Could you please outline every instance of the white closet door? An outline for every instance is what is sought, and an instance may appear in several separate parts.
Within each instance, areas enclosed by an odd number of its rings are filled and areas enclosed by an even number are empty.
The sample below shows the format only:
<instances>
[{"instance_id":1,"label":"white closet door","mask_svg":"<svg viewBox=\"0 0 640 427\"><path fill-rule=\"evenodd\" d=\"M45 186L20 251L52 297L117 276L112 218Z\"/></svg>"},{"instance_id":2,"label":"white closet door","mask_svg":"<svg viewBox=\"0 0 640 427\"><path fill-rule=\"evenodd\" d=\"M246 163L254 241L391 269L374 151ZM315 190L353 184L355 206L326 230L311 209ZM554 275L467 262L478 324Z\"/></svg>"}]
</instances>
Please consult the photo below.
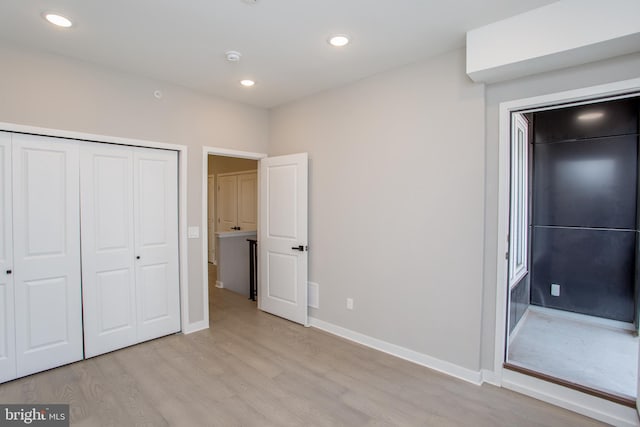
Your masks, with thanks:
<instances>
[{"instance_id":1,"label":"white closet door","mask_svg":"<svg viewBox=\"0 0 640 427\"><path fill-rule=\"evenodd\" d=\"M11 135L0 131L0 383L16 378L15 336L13 275L12 242L11 193Z\"/></svg>"},{"instance_id":2,"label":"white closet door","mask_svg":"<svg viewBox=\"0 0 640 427\"><path fill-rule=\"evenodd\" d=\"M218 224L217 231L224 232L229 231L233 231L237 224L237 177L233 175L218 175L218 185L217 206Z\"/></svg>"},{"instance_id":3,"label":"white closet door","mask_svg":"<svg viewBox=\"0 0 640 427\"><path fill-rule=\"evenodd\" d=\"M237 176L238 196L238 224L243 231L253 230L257 230L257 173L253 173L241 174Z\"/></svg>"},{"instance_id":4,"label":"white closet door","mask_svg":"<svg viewBox=\"0 0 640 427\"><path fill-rule=\"evenodd\" d=\"M177 160L177 153L173 151L144 149L134 149L134 207L135 229L137 319L138 329L138 341L142 341L180 331L178 251Z\"/></svg>"},{"instance_id":5,"label":"white closet door","mask_svg":"<svg viewBox=\"0 0 640 427\"><path fill-rule=\"evenodd\" d=\"M82 264L85 352L86 357L91 357L131 345L136 343L135 264L133 218L133 153L132 148L105 144L82 143L80 154L82 247Z\"/></svg>"},{"instance_id":6,"label":"white closet door","mask_svg":"<svg viewBox=\"0 0 640 427\"><path fill-rule=\"evenodd\" d=\"M82 359L83 355L80 271L80 242L78 160L78 146L76 142L39 136L14 134L13 139L13 199L14 263L17 375L22 376Z\"/></svg>"}]
</instances>

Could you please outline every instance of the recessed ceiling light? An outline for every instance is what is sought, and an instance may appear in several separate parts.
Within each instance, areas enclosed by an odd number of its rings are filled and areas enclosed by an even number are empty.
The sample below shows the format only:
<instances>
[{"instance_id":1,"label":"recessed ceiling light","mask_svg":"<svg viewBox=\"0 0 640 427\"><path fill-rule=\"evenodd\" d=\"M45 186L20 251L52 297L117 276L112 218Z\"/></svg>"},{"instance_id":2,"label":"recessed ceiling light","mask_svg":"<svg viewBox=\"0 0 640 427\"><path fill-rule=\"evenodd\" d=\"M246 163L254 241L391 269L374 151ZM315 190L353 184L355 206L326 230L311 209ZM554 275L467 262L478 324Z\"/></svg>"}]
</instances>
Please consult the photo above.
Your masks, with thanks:
<instances>
[{"instance_id":1,"label":"recessed ceiling light","mask_svg":"<svg viewBox=\"0 0 640 427\"><path fill-rule=\"evenodd\" d=\"M255 85L255 81L249 79L245 79L240 81L240 84L245 87L251 87Z\"/></svg>"},{"instance_id":2,"label":"recessed ceiling light","mask_svg":"<svg viewBox=\"0 0 640 427\"><path fill-rule=\"evenodd\" d=\"M335 35L331 37L330 37L328 41L330 45L337 47L341 47L346 45L350 42L348 36L344 35Z\"/></svg>"},{"instance_id":3,"label":"recessed ceiling light","mask_svg":"<svg viewBox=\"0 0 640 427\"><path fill-rule=\"evenodd\" d=\"M578 116L578 120L585 121L596 120L601 118L604 116L604 112L596 111L598 112L590 112L582 114Z\"/></svg>"},{"instance_id":4,"label":"recessed ceiling light","mask_svg":"<svg viewBox=\"0 0 640 427\"><path fill-rule=\"evenodd\" d=\"M45 19L50 23L60 27L67 28L71 27L73 25L72 21L68 18L64 16L58 14L52 13L44 13L43 15L44 19Z\"/></svg>"}]
</instances>

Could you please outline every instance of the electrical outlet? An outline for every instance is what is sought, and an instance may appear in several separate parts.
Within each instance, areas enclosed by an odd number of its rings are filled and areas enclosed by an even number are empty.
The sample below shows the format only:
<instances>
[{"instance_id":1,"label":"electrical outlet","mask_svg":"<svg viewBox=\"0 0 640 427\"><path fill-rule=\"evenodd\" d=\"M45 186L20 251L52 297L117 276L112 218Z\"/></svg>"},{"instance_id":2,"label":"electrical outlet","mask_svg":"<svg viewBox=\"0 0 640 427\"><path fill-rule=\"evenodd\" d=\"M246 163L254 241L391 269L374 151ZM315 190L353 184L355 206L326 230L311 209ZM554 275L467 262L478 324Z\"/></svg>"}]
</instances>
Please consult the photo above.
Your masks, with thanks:
<instances>
[{"instance_id":1,"label":"electrical outlet","mask_svg":"<svg viewBox=\"0 0 640 427\"><path fill-rule=\"evenodd\" d=\"M346 308L349 310L353 310L354 306L354 300L351 298L347 298L346 301Z\"/></svg>"},{"instance_id":2,"label":"electrical outlet","mask_svg":"<svg viewBox=\"0 0 640 427\"><path fill-rule=\"evenodd\" d=\"M552 283L551 286L551 295L555 297L561 296L560 295L560 285L558 284Z\"/></svg>"}]
</instances>

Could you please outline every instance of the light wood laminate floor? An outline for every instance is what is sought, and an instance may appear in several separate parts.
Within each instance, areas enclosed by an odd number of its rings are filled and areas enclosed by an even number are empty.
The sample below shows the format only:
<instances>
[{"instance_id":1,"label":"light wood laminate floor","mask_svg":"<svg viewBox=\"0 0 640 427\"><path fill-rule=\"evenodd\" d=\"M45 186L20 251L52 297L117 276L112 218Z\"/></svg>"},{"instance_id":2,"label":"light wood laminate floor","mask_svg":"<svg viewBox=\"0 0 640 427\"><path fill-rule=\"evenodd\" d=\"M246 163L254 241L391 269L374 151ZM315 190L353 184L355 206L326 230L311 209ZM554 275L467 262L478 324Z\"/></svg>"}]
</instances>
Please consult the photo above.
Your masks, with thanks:
<instances>
[{"instance_id":1,"label":"light wood laminate floor","mask_svg":"<svg viewBox=\"0 0 640 427\"><path fill-rule=\"evenodd\" d=\"M0 385L0 403L70 403L72 425L85 426L443 426L579 426L600 425L595 421L507 390L487 385L475 386L311 328L306 328L256 310L255 304L243 297L223 289L211 288L211 329L188 335L173 335Z\"/></svg>"}]
</instances>

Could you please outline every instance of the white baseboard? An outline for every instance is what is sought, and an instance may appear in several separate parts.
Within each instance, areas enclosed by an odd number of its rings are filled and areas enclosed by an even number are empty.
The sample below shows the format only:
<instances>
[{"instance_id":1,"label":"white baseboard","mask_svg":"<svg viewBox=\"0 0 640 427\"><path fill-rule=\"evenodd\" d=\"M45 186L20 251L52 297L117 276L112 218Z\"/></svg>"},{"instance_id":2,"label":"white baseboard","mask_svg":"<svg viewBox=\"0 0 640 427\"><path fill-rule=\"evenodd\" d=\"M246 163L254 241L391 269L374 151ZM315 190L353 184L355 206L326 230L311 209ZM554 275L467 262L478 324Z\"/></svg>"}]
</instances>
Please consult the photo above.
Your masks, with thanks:
<instances>
[{"instance_id":1,"label":"white baseboard","mask_svg":"<svg viewBox=\"0 0 640 427\"><path fill-rule=\"evenodd\" d=\"M502 377L502 386L509 389L586 416L615 426L639 427L640 423L636 409L624 406L549 382L513 371L503 370Z\"/></svg>"},{"instance_id":2,"label":"white baseboard","mask_svg":"<svg viewBox=\"0 0 640 427\"><path fill-rule=\"evenodd\" d=\"M208 329L209 327L209 323L206 319L201 321L192 323L186 325L182 330L183 334L190 334L201 330Z\"/></svg>"},{"instance_id":3,"label":"white baseboard","mask_svg":"<svg viewBox=\"0 0 640 427\"><path fill-rule=\"evenodd\" d=\"M217 288L222 288L220 289L224 288L224 285L222 281L216 281L215 286Z\"/></svg>"},{"instance_id":4,"label":"white baseboard","mask_svg":"<svg viewBox=\"0 0 640 427\"><path fill-rule=\"evenodd\" d=\"M481 385L483 378L481 371L476 371L448 362L381 340L332 324L313 317L309 317L309 322L310 326L358 343L363 345L392 355L397 357L426 367L449 375L476 385Z\"/></svg>"},{"instance_id":5,"label":"white baseboard","mask_svg":"<svg viewBox=\"0 0 640 427\"><path fill-rule=\"evenodd\" d=\"M494 371L486 369L482 369L481 371L482 377L482 381L483 383L487 383L498 387L502 387L500 381L496 376Z\"/></svg>"}]
</instances>

